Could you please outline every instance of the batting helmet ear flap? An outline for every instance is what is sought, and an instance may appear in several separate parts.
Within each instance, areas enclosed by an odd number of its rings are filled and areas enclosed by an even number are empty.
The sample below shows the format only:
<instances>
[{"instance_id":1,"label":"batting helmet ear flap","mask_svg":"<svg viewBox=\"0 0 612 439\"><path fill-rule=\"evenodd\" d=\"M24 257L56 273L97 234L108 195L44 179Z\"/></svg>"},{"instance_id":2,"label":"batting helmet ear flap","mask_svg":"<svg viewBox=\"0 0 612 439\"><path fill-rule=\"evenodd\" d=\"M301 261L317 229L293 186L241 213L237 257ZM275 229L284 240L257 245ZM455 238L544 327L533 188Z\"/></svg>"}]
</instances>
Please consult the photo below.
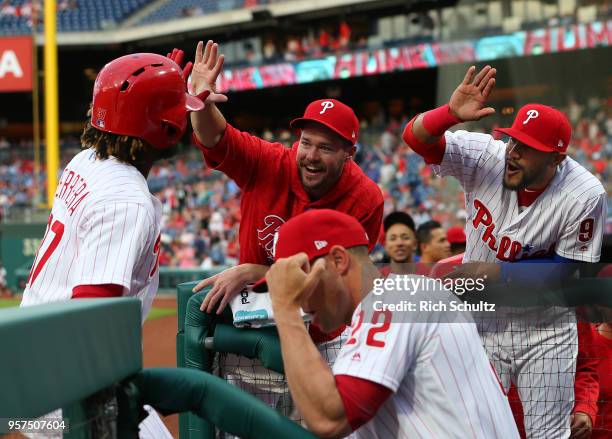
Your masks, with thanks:
<instances>
[{"instance_id":1,"label":"batting helmet ear flap","mask_svg":"<svg viewBox=\"0 0 612 439\"><path fill-rule=\"evenodd\" d=\"M173 144L177 142L183 134L185 130L185 127L180 125L173 121L169 120L161 120L161 128L166 137L169 144Z\"/></svg>"}]
</instances>

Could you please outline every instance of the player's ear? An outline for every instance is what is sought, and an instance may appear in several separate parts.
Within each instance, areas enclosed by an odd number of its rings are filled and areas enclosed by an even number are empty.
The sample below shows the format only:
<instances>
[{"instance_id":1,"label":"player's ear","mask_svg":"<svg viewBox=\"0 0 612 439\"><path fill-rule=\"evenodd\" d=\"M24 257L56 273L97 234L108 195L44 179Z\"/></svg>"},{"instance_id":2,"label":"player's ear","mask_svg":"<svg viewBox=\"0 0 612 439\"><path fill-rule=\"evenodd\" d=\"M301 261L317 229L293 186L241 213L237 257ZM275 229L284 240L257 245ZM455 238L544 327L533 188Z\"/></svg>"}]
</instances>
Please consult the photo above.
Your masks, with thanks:
<instances>
[{"instance_id":1,"label":"player's ear","mask_svg":"<svg viewBox=\"0 0 612 439\"><path fill-rule=\"evenodd\" d=\"M348 270L350 265L350 257L348 251L344 247L337 245L333 245L328 255L329 258L328 261L331 262L332 269L341 275L345 274Z\"/></svg>"},{"instance_id":2,"label":"player's ear","mask_svg":"<svg viewBox=\"0 0 612 439\"><path fill-rule=\"evenodd\" d=\"M417 248L421 256L424 252L427 248L427 244L425 243L418 243L418 240L417 243Z\"/></svg>"},{"instance_id":3,"label":"player's ear","mask_svg":"<svg viewBox=\"0 0 612 439\"><path fill-rule=\"evenodd\" d=\"M566 156L565 154L560 154L556 152L553 154L555 154L553 160L554 165L557 166L561 163L562 163Z\"/></svg>"},{"instance_id":4,"label":"player's ear","mask_svg":"<svg viewBox=\"0 0 612 439\"><path fill-rule=\"evenodd\" d=\"M350 145L347 149L346 147L345 150L347 153L346 157L345 155L345 160L351 160L354 156L356 152L356 148L354 145Z\"/></svg>"}]
</instances>

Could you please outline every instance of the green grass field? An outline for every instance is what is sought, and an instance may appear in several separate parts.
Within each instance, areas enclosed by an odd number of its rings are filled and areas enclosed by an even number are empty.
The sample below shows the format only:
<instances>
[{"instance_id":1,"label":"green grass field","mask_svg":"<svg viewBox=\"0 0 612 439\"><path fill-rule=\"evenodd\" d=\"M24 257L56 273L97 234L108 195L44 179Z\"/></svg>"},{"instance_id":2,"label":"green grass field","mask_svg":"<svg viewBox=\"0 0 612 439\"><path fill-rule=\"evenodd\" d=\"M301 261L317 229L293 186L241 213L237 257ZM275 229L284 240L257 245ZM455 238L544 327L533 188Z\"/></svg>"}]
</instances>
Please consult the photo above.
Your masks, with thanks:
<instances>
[{"instance_id":1,"label":"green grass field","mask_svg":"<svg viewBox=\"0 0 612 439\"><path fill-rule=\"evenodd\" d=\"M147 321L151 321L163 317L176 315L176 308L152 308L147 318ZM0 299L0 309L18 306L21 300L22 299L16 298L7 298L5 299Z\"/></svg>"},{"instance_id":2,"label":"green grass field","mask_svg":"<svg viewBox=\"0 0 612 439\"><path fill-rule=\"evenodd\" d=\"M18 306L21 300L22 299L12 298L7 298L5 299L0 299L0 308L6 308L11 307Z\"/></svg>"},{"instance_id":3,"label":"green grass field","mask_svg":"<svg viewBox=\"0 0 612 439\"><path fill-rule=\"evenodd\" d=\"M176 315L177 312L175 308L152 308L147 318L147 321L150 321L163 317Z\"/></svg>"}]
</instances>

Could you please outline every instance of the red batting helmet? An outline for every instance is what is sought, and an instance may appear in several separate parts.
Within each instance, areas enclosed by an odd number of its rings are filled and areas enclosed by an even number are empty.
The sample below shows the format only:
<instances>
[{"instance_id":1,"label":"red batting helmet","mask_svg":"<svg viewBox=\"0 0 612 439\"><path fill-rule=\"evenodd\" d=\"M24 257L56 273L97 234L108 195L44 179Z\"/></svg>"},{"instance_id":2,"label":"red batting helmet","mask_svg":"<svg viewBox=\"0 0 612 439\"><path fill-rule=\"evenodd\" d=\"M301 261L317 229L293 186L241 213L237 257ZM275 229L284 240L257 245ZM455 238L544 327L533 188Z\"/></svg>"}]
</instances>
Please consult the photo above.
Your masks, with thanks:
<instances>
[{"instance_id":1,"label":"red batting helmet","mask_svg":"<svg viewBox=\"0 0 612 439\"><path fill-rule=\"evenodd\" d=\"M137 53L118 58L105 65L96 78L94 86L91 124L96 128L105 132L139 138L158 149L168 148L176 143L186 130L188 112L201 110L205 106L200 99L187 93L185 79L179 66L169 58L151 53Z\"/></svg>"}]
</instances>

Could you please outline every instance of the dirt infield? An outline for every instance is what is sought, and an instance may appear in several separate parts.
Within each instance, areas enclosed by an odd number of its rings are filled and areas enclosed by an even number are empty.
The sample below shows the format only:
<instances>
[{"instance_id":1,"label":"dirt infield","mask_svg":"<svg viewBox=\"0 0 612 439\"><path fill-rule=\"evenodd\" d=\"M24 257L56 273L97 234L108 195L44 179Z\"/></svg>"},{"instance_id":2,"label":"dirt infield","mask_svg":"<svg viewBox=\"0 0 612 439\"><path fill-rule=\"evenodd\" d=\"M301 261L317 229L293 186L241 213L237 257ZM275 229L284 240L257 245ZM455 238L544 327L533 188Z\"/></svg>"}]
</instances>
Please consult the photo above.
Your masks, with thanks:
<instances>
[{"instance_id":1,"label":"dirt infield","mask_svg":"<svg viewBox=\"0 0 612 439\"><path fill-rule=\"evenodd\" d=\"M145 322L143 329L143 367L176 367L176 349L177 317L175 316L163 317L150 321ZM179 438L178 415L167 416L162 418L174 438ZM153 307L160 308L172 308L176 309L176 298L159 298L154 301Z\"/></svg>"}]
</instances>

